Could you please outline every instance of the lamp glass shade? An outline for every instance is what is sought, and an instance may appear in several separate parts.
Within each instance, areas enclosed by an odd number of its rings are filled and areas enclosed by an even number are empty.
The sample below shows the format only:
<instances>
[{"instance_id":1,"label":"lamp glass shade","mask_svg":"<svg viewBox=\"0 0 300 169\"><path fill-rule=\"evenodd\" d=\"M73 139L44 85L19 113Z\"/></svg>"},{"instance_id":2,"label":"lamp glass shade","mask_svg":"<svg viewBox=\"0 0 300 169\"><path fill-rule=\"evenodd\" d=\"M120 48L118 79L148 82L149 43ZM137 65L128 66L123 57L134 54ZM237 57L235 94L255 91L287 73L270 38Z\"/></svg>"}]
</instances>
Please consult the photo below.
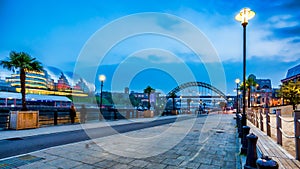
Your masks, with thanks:
<instances>
[{"instance_id":1,"label":"lamp glass shade","mask_svg":"<svg viewBox=\"0 0 300 169\"><path fill-rule=\"evenodd\" d=\"M105 75L100 75L99 78L100 81L105 81L106 78Z\"/></svg>"},{"instance_id":2,"label":"lamp glass shade","mask_svg":"<svg viewBox=\"0 0 300 169\"><path fill-rule=\"evenodd\" d=\"M248 8L243 8L240 12L240 13L235 16L235 19L243 24L246 23L255 16L255 12L254 12Z\"/></svg>"}]
</instances>

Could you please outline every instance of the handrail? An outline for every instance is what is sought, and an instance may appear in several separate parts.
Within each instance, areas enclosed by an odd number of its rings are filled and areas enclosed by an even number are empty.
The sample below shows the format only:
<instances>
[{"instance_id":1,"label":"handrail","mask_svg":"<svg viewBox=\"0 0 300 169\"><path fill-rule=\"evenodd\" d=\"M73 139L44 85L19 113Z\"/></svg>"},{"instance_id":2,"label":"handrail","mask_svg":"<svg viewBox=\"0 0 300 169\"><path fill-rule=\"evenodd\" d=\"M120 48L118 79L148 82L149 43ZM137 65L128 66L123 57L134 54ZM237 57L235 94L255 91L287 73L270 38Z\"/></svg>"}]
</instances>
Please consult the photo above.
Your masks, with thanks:
<instances>
[{"instance_id":1,"label":"handrail","mask_svg":"<svg viewBox=\"0 0 300 169\"><path fill-rule=\"evenodd\" d=\"M282 117L283 116L278 116L282 121L287 122L294 122L294 120L287 120Z\"/></svg>"},{"instance_id":2,"label":"handrail","mask_svg":"<svg viewBox=\"0 0 300 169\"><path fill-rule=\"evenodd\" d=\"M281 128L278 129L281 131L282 135L283 135L287 138L295 138L295 136L290 136L285 133L284 132Z\"/></svg>"}]
</instances>

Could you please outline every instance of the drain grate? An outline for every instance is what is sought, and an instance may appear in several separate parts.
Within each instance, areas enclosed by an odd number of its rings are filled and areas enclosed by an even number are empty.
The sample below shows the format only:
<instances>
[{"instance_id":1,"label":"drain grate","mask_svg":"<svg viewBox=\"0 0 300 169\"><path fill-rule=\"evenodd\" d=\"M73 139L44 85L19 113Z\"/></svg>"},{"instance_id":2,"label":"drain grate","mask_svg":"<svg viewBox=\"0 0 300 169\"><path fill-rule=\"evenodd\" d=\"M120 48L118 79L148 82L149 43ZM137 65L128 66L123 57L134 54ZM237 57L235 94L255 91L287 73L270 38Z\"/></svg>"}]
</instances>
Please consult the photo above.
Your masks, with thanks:
<instances>
[{"instance_id":1,"label":"drain grate","mask_svg":"<svg viewBox=\"0 0 300 169\"><path fill-rule=\"evenodd\" d=\"M30 155L25 155L17 157L16 157L1 161L0 162L0 169L10 169L19 167L23 165L29 164L37 161L44 160L44 158L42 158Z\"/></svg>"}]
</instances>

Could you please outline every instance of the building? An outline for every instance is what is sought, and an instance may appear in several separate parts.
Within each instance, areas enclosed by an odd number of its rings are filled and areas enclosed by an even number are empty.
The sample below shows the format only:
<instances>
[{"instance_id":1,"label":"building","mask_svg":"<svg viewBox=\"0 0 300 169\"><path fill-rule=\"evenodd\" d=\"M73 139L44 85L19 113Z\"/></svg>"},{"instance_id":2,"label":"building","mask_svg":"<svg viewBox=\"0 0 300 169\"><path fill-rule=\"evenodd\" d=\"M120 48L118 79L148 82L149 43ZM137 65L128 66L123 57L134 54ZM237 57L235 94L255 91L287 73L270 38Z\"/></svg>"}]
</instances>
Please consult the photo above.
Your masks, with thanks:
<instances>
[{"instance_id":1,"label":"building","mask_svg":"<svg viewBox=\"0 0 300 169\"><path fill-rule=\"evenodd\" d=\"M33 94L27 94L26 99L27 106L29 107L38 105L42 107L70 107L71 103L71 100L65 96L52 96ZM10 92L6 92L0 91L0 107L20 107L22 106L22 102L21 100L22 98L21 93Z\"/></svg>"},{"instance_id":2,"label":"building","mask_svg":"<svg viewBox=\"0 0 300 169\"><path fill-rule=\"evenodd\" d=\"M124 93L127 94L129 94L129 87L125 87L124 89Z\"/></svg>"},{"instance_id":3,"label":"building","mask_svg":"<svg viewBox=\"0 0 300 169\"><path fill-rule=\"evenodd\" d=\"M77 76L75 76L71 73L68 73L68 76L57 68L50 67L46 67L42 72L26 71L26 81L25 79L26 92L29 94L40 94L49 95L72 96L87 96L89 92L93 92L94 85L89 84L83 79ZM3 91L21 92L20 77L19 72L17 72L12 74L8 77L6 77L5 82L1 82L0 90Z\"/></svg>"},{"instance_id":4,"label":"building","mask_svg":"<svg viewBox=\"0 0 300 169\"><path fill-rule=\"evenodd\" d=\"M248 79L251 78L255 81L257 85L251 87L250 99L250 103L252 107L253 106L267 107L272 105L272 99L273 93L271 81L270 79L257 79L255 75L251 74L252 75L249 75ZM246 95L246 99L248 99L248 95Z\"/></svg>"},{"instance_id":5,"label":"building","mask_svg":"<svg viewBox=\"0 0 300 169\"><path fill-rule=\"evenodd\" d=\"M288 70L285 78L281 80L282 84L286 84L292 81L295 82L300 81L300 64L298 65L297 65L289 69ZM290 102L289 101L289 100L282 98L281 99L281 103L284 105Z\"/></svg>"},{"instance_id":6,"label":"building","mask_svg":"<svg viewBox=\"0 0 300 169\"><path fill-rule=\"evenodd\" d=\"M47 89L47 78L46 80L44 71L42 72L26 71L26 76L25 85L27 89ZM20 73L18 70L17 72L13 74L9 77L6 77L6 82L10 84L12 87L19 88L21 87L20 82Z\"/></svg>"},{"instance_id":7,"label":"building","mask_svg":"<svg viewBox=\"0 0 300 169\"><path fill-rule=\"evenodd\" d=\"M66 77L62 72L56 84L56 89L59 91L63 91L71 89L71 87Z\"/></svg>"},{"instance_id":8,"label":"building","mask_svg":"<svg viewBox=\"0 0 300 169\"><path fill-rule=\"evenodd\" d=\"M299 80L300 82L300 64L296 66L292 68L291 68L287 71L286 78L281 80L282 83L286 83L290 81L294 81Z\"/></svg>"},{"instance_id":9,"label":"building","mask_svg":"<svg viewBox=\"0 0 300 169\"><path fill-rule=\"evenodd\" d=\"M7 91L12 92L17 90L4 80L0 79L0 91Z\"/></svg>"}]
</instances>

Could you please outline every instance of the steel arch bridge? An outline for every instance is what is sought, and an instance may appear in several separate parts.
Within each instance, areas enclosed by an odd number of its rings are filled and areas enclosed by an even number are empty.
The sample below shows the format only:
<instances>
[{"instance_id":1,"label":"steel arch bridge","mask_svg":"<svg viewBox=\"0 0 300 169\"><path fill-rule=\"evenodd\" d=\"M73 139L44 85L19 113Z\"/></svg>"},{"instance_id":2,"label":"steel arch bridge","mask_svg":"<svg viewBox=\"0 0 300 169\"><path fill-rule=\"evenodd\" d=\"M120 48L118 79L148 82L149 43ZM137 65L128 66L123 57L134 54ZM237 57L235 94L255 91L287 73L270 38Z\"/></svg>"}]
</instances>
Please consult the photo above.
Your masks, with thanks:
<instances>
[{"instance_id":1,"label":"steel arch bridge","mask_svg":"<svg viewBox=\"0 0 300 169\"><path fill-rule=\"evenodd\" d=\"M186 88L191 87L197 86L200 87L206 88L210 90L211 90L216 93L222 98L226 100L228 99L226 95L221 91L215 87L209 84L202 82L189 82L182 84L176 87L167 94L167 97L170 97L172 93L176 93Z\"/></svg>"}]
</instances>

